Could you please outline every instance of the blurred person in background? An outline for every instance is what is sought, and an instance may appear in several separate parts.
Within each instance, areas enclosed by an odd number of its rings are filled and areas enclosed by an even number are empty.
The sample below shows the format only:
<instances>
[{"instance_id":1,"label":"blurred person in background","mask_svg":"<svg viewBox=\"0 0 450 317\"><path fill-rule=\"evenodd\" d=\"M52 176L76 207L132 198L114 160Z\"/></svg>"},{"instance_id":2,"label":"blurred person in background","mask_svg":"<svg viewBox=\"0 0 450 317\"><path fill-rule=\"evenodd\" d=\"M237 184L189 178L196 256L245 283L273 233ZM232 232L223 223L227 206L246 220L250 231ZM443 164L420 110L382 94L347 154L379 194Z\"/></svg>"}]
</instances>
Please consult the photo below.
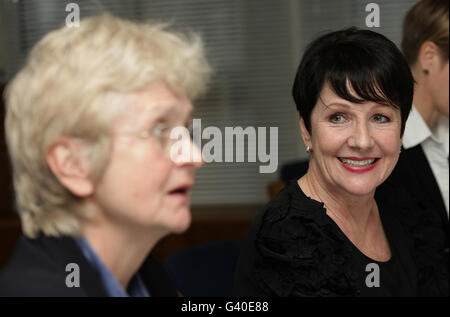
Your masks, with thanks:
<instances>
[{"instance_id":1,"label":"blurred person in background","mask_svg":"<svg viewBox=\"0 0 450 317\"><path fill-rule=\"evenodd\" d=\"M32 50L24 66L7 88L5 125L8 148L12 164L17 209L21 219L23 233L8 264L0 273L0 295L7 296L178 296L175 287L159 262L150 252L157 242L169 233L182 233L190 226L190 198L195 172L202 162L172 160L170 131L175 127L187 127L192 120L193 100L204 91L209 77L210 67L205 58L201 39L197 36L187 36L168 30L167 26L149 23L135 23L105 14L82 20L79 27L63 27L48 34ZM199 151L188 137L182 141L194 151Z\"/></svg>"},{"instance_id":2,"label":"blurred person in background","mask_svg":"<svg viewBox=\"0 0 450 317\"><path fill-rule=\"evenodd\" d=\"M417 214L405 213L403 217L415 239L416 257L419 267L419 283L427 289L426 293L437 295L448 294L449 210L449 40L449 0L422 0L413 6L406 15L403 22L402 50L409 65L416 83L411 113L407 121L403 142L403 148L399 161L390 178L389 182L406 189L415 200ZM426 247L432 245L431 249Z\"/></svg>"}]
</instances>

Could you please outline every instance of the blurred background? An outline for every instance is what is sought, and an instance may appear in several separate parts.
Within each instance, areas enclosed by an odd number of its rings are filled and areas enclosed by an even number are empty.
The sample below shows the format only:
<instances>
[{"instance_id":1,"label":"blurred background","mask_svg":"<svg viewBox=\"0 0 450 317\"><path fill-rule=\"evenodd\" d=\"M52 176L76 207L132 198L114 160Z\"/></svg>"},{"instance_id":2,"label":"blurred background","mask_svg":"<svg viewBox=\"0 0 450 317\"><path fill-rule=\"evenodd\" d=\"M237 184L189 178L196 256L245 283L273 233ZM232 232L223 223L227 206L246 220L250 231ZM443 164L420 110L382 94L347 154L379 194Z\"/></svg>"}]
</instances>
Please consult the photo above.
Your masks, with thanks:
<instances>
[{"instance_id":1,"label":"blurred background","mask_svg":"<svg viewBox=\"0 0 450 317\"><path fill-rule=\"evenodd\" d=\"M401 27L403 16L417 0L380 0L374 1L350 0L144 0L0 0L0 92L20 68L31 47L48 32L65 24L67 15L66 6L70 3L78 3L81 18L107 11L124 18L141 21L146 19L170 21L174 27L184 31L200 33L205 41L208 57L214 69L214 74L208 93L196 103L194 117L202 119L202 128L209 126L219 127L224 134L224 127L265 127L269 135L269 127L278 127L278 169L272 174L259 174L259 166L267 163L208 163L197 173L195 189L192 196L193 224L185 234L167 237L157 245L155 252L161 259L181 250L206 242L221 240L243 241L252 218L283 184L286 179L298 177L305 168L307 157L298 129L297 113L291 95L292 82L304 48L313 39L326 32L352 26L366 29L367 5L376 2L380 11L380 26L369 28L383 34L399 45L401 38ZM6 262L20 232L20 225L14 209L10 168L2 128L0 135L0 267ZM4 109L2 100L0 114L3 125Z\"/></svg>"}]
</instances>

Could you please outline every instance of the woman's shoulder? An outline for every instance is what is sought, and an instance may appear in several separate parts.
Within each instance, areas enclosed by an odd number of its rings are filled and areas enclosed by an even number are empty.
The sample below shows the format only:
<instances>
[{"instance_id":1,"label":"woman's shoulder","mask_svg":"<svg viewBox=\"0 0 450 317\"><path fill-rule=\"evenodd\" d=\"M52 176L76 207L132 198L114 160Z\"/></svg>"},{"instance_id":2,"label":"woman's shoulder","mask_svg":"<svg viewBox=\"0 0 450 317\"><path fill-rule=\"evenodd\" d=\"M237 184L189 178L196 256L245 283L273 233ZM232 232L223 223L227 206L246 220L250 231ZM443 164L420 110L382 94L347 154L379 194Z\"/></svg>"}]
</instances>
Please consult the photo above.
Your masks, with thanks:
<instances>
[{"instance_id":1,"label":"woman's shoulder","mask_svg":"<svg viewBox=\"0 0 450 317\"><path fill-rule=\"evenodd\" d=\"M254 279L265 293L280 296L318 296L351 295L357 292L355 284L357 278L350 265L344 265L351 262L352 254L352 249L345 241L343 234L338 231L326 214L323 204L308 198L301 190L296 182L291 182L264 208L260 215L258 230L255 230L254 243L257 254L253 270Z\"/></svg>"},{"instance_id":2,"label":"woman's shoulder","mask_svg":"<svg viewBox=\"0 0 450 317\"><path fill-rule=\"evenodd\" d=\"M57 296L61 297L70 296L88 296L83 288L79 287L68 287L67 280L71 274L71 270L67 271L67 267L62 264L53 252L57 249L54 245L55 238L45 238L39 237L35 239L31 239L22 235L19 238L13 254L9 262L0 272L0 296ZM66 264L77 263L76 261L66 261ZM53 240L49 242L43 240Z\"/></svg>"},{"instance_id":3,"label":"woman's shoulder","mask_svg":"<svg viewBox=\"0 0 450 317\"><path fill-rule=\"evenodd\" d=\"M285 225L286 222L295 222L303 218L303 217L312 218L319 221L321 217L317 217L324 209L324 204L311 199L305 195L298 185L297 181L290 181L261 211L258 215L261 219L261 225L266 226L274 226Z\"/></svg>"},{"instance_id":4,"label":"woman's shoulder","mask_svg":"<svg viewBox=\"0 0 450 317\"><path fill-rule=\"evenodd\" d=\"M376 198L378 203L385 207L385 215L390 217L391 222L395 222L399 227L396 234L401 230L404 235L408 247L411 251L418 271L418 284L422 295L441 296L448 296L449 292L449 264L448 247L446 244L447 238L437 214L408 193L404 188L399 187L392 183L386 182L377 189L377 194Z\"/></svg>"},{"instance_id":5,"label":"woman's shoulder","mask_svg":"<svg viewBox=\"0 0 450 317\"><path fill-rule=\"evenodd\" d=\"M169 274L166 269L156 256L150 253L147 257L142 265L139 270L139 273L147 289L152 297L177 297L177 291L174 282Z\"/></svg>"},{"instance_id":6,"label":"woman's shoulder","mask_svg":"<svg viewBox=\"0 0 450 317\"><path fill-rule=\"evenodd\" d=\"M407 190L389 182L386 182L377 188L376 196L375 196L377 203L384 209L383 212L392 219L402 226L409 236L413 237L417 241L421 239L428 240L428 245L445 241L445 233L441 229L440 220L433 211L423 204L410 194Z\"/></svg>"},{"instance_id":7,"label":"woman's shoulder","mask_svg":"<svg viewBox=\"0 0 450 317\"><path fill-rule=\"evenodd\" d=\"M273 200L269 202L261 212L259 216L260 220L259 230L257 234L258 239L265 241L283 241L290 240L309 231L314 232L323 231L322 227L327 224L325 211L323 203L320 203L311 199L304 194L298 185L296 181L291 181L286 186Z\"/></svg>"}]
</instances>

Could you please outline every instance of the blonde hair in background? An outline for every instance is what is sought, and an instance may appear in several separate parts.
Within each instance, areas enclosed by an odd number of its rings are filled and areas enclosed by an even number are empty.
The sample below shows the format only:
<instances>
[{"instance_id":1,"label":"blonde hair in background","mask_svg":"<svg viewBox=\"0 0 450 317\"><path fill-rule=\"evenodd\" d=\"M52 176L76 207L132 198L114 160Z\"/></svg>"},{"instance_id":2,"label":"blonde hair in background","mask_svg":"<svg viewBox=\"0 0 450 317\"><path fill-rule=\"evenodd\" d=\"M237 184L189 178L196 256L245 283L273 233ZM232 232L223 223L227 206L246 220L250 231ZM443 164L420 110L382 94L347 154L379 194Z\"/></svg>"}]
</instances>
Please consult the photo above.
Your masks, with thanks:
<instances>
[{"instance_id":1,"label":"blonde hair in background","mask_svg":"<svg viewBox=\"0 0 450 317\"><path fill-rule=\"evenodd\" d=\"M92 164L92 179L98 180L107 165L110 152L110 130L112 122L124 105L122 96L140 89L154 81L165 81L176 93L185 94L192 100L205 90L211 70L205 57L201 38L196 35L187 36L169 31L167 24L137 23L104 14L81 20L79 28L63 27L48 34L32 49L24 66L8 86L5 93L6 105L6 117L5 124L7 144L13 168L13 179L18 212L21 218L23 233L29 237L35 237L40 231L49 236L80 235L80 219L89 215L81 198L77 197L60 184L47 165L45 157L49 146L56 138L64 136L77 140L84 146Z\"/></svg>"},{"instance_id":2,"label":"blonde hair in background","mask_svg":"<svg viewBox=\"0 0 450 317\"><path fill-rule=\"evenodd\" d=\"M441 52L443 61L448 61L449 57L449 0L421 0L412 7L405 16L403 23L403 35L401 47L407 61L410 66L414 66L416 62L422 44L427 41L432 41L438 46Z\"/></svg>"}]
</instances>

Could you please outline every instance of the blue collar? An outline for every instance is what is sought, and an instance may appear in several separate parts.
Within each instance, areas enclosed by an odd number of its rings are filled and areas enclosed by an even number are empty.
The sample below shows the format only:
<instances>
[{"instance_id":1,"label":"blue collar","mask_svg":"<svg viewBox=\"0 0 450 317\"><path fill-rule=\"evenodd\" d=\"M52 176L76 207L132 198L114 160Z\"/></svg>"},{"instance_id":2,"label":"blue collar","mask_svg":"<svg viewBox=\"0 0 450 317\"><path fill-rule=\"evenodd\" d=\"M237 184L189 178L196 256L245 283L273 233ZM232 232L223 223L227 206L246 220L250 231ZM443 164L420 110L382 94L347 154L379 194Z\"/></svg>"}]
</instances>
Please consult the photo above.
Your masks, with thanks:
<instances>
[{"instance_id":1,"label":"blue collar","mask_svg":"<svg viewBox=\"0 0 450 317\"><path fill-rule=\"evenodd\" d=\"M114 276L104 264L95 252L91 247L85 238L82 237L75 240L78 245L89 263L98 273L100 277L103 286L108 296L113 297L149 297L150 295L138 273L133 276L126 291L124 289Z\"/></svg>"}]
</instances>

